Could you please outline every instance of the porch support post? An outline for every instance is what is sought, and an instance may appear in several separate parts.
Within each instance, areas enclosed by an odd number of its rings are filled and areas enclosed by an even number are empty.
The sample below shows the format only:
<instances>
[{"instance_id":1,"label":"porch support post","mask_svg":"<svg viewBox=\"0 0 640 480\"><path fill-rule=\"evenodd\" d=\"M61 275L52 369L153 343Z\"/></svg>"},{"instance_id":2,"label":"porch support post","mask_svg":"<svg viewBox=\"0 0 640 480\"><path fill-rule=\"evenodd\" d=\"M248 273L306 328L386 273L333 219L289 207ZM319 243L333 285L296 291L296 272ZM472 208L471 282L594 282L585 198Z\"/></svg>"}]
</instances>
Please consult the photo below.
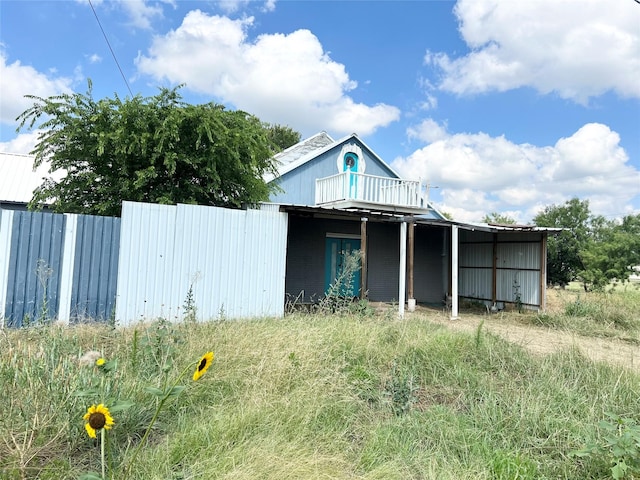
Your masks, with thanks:
<instances>
[{"instance_id":1,"label":"porch support post","mask_svg":"<svg viewBox=\"0 0 640 480\"><path fill-rule=\"evenodd\" d=\"M497 301L497 233L493 233L493 252L492 257L493 255L492 264L492 304L495 304Z\"/></svg>"},{"instance_id":2,"label":"porch support post","mask_svg":"<svg viewBox=\"0 0 640 480\"><path fill-rule=\"evenodd\" d=\"M400 224L400 249L399 282L399 293L398 297L399 309L399 317L403 319L404 315L405 306L406 268L407 227L407 223L403 221Z\"/></svg>"},{"instance_id":3,"label":"porch support post","mask_svg":"<svg viewBox=\"0 0 640 480\"><path fill-rule=\"evenodd\" d=\"M408 224L408 311L414 311L416 304L414 294L414 259L415 237L415 224L412 222Z\"/></svg>"},{"instance_id":4,"label":"porch support post","mask_svg":"<svg viewBox=\"0 0 640 480\"><path fill-rule=\"evenodd\" d=\"M539 303L539 307L541 311L546 311L546 297L547 275L547 235L546 231L541 233L540 250L540 286Z\"/></svg>"},{"instance_id":5,"label":"porch support post","mask_svg":"<svg viewBox=\"0 0 640 480\"><path fill-rule=\"evenodd\" d=\"M366 217L362 217L361 220L361 273L360 298L364 300L367 296L367 223L368 219Z\"/></svg>"},{"instance_id":6,"label":"porch support post","mask_svg":"<svg viewBox=\"0 0 640 480\"><path fill-rule=\"evenodd\" d=\"M458 297L459 293L458 284L458 256L459 252L458 243L458 225L451 225L451 288L452 292L451 305L451 320L454 320L458 318L459 310Z\"/></svg>"}]
</instances>

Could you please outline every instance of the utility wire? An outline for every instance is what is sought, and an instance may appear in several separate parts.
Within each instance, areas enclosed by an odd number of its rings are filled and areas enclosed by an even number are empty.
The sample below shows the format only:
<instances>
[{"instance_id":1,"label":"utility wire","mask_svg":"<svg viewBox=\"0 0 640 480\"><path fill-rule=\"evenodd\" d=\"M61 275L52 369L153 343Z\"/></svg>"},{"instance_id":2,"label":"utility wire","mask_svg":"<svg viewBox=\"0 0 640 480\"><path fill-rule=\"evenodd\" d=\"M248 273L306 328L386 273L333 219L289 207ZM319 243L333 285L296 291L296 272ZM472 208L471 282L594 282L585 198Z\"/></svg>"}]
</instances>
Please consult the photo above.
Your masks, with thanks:
<instances>
[{"instance_id":1,"label":"utility wire","mask_svg":"<svg viewBox=\"0 0 640 480\"><path fill-rule=\"evenodd\" d=\"M104 37L110 51L121 75L132 98L134 96L126 78L121 67L104 30L98 16L96 11L91 1L92 0L88 0L89 5L90 5L95 17Z\"/></svg>"}]
</instances>

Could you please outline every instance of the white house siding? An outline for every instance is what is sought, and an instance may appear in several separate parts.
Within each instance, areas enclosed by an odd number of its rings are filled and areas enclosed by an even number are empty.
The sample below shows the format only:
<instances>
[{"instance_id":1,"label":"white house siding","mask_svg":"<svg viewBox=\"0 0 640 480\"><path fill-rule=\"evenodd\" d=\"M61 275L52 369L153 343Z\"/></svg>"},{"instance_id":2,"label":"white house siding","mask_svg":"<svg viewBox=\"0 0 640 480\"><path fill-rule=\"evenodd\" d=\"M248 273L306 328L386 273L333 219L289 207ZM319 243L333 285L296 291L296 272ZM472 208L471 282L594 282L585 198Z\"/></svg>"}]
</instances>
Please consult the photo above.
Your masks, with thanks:
<instances>
[{"instance_id":1,"label":"white house siding","mask_svg":"<svg viewBox=\"0 0 640 480\"><path fill-rule=\"evenodd\" d=\"M122 212L120 255L118 272L116 321L124 326L140 320L160 318L179 320L184 318L185 301L191 286L199 321L217 318L244 318L283 315L287 227L287 214L254 210L234 210L212 207L188 205L169 206L124 202Z\"/></svg>"}]
</instances>

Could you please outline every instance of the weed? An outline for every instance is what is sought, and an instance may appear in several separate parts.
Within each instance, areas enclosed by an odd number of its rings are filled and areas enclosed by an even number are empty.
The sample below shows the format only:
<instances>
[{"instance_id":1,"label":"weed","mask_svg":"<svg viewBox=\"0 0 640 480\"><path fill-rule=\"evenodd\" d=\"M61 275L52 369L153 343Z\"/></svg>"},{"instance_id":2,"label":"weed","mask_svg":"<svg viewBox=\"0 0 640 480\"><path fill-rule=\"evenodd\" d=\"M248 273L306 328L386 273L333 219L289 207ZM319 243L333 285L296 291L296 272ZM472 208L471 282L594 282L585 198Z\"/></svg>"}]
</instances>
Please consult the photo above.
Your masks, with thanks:
<instances>
[{"instance_id":1,"label":"weed","mask_svg":"<svg viewBox=\"0 0 640 480\"><path fill-rule=\"evenodd\" d=\"M611 476L614 480L629 478L636 478L640 473L640 426L632 419L619 416L611 413L607 413L607 420L603 420L597 424L602 433L600 441L587 445L584 449L572 452L576 457L594 457L605 461L610 467Z\"/></svg>"}]
</instances>

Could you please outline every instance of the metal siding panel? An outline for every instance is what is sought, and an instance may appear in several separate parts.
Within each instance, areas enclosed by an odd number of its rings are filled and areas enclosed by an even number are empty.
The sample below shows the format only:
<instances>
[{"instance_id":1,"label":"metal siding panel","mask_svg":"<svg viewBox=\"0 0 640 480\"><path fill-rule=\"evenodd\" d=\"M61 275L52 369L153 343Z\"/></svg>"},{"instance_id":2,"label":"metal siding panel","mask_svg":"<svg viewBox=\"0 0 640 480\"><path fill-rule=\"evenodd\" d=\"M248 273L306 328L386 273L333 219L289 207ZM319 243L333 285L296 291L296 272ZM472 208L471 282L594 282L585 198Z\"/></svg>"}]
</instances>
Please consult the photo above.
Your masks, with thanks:
<instances>
[{"instance_id":1,"label":"metal siding panel","mask_svg":"<svg viewBox=\"0 0 640 480\"><path fill-rule=\"evenodd\" d=\"M399 288L399 249L400 239L399 224L390 224L369 222L368 231L368 251L367 268L369 296L369 300L388 302L398 300Z\"/></svg>"},{"instance_id":2,"label":"metal siding panel","mask_svg":"<svg viewBox=\"0 0 640 480\"><path fill-rule=\"evenodd\" d=\"M492 270L488 268L476 268L470 269L461 267L459 274L459 295L462 297L466 297L478 299L491 299L491 288Z\"/></svg>"},{"instance_id":3,"label":"metal siding panel","mask_svg":"<svg viewBox=\"0 0 640 480\"><path fill-rule=\"evenodd\" d=\"M415 227L415 233L414 282L414 295L417 302L424 302L441 304L445 294L443 287L443 276L442 245L444 234L444 229L424 228Z\"/></svg>"},{"instance_id":4,"label":"metal siding panel","mask_svg":"<svg viewBox=\"0 0 640 480\"><path fill-rule=\"evenodd\" d=\"M289 216L289 233L287 246L286 269L286 293L288 301L311 302L319 300L324 294L324 277L325 271L324 256L326 224L322 221L294 216Z\"/></svg>"},{"instance_id":5,"label":"metal siding panel","mask_svg":"<svg viewBox=\"0 0 640 480\"><path fill-rule=\"evenodd\" d=\"M123 323L130 323L136 319L161 317L176 320L183 319L185 301L191 283L199 319L207 320L218 317L224 310L224 316L230 318L243 318L261 316L279 316L283 315L284 277L286 249L287 215L282 213L234 210L213 207L182 205L176 207L154 206L126 202L123 206L121 255L120 259L116 318ZM143 257L139 245L145 246L152 252L138 264L134 271L127 264L136 255ZM160 229L167 238L158 242ZM146 272L145 278L139 278L136 272ZM152 236L146 235L147 228L154 232ZM133 282L140 284L142 288L133 288ZM164 292L162 296L154 295L155 291ZM174 266L169 271L165 266L170 264Z\"/></svg>"},{"instance_id":6,"label":"metal siding panel","mask_svg":"<svg viewBox=\"0 0 640 480\"><path fill-rule=\"evenodd\" d=\"M493 248L492 244L480 243L482 244L461 244L459 248L459 263L460 267L477 267L492 268L493 262Z\"/></svg>"},{"instance_id":7,"label":"metal siding panel","mask_svg":"<svg viewBox=\"0 0 640 480\"><path fill-rule=\"evenodd\" d=\"M497 266L520 269L540 269L540 243L498 243L497 248Z\"/></svg>"},{"instance_id":8,"label":"metal siding panel","mask_svg":"<svg viewBox=\"0 0 640 480\"><path fill-rule=\"evenodd\" d=\"M286 248L287 214L250 210L244 211L210 207L178 205L177 229L185 233L178 238L176 245L176 263L179 267L179 274L176 280L176 289L182 292L182 305L193 279L193 291L199 319L210 319L223 315L229 318L242 318L283 314L284 282L284 271ZM208 232L205 241L197 237L202 230Z\"/></svg>"},{"instance_id":9,"label":"metal siding panel","mask_svg":"<svg viewBox=\"0 0 640 480\"><path fill-rule=\"evenodd\" d=\"M173 271L173 258L176 210L175 206L144 204L145 203L123 202L121 222L120 252L118 260L118 270L116 312L116 319L124 324L161 317L165 314L163 310L164 302L171 304L176 303L171 294L171 278Z\"/></svg>"},{"instance_id":10,"label":"metal siding panel","mask_svg":"<svg viewBox=\"0 0 640 480\"><path fill-rule=\"evenodd\" d=\"M117 261L119 250L119 234L120 218L82 215L78 217L78 224L75 249L74 279L70 317L74 322L83 321L89 319L100 321L108 320L112 316L115 302L117 279Z\"/></svg>"},{"instance_id":11,"label":"metal siding panel","mask_svg":"<svg viewBox=\"0 0 640 480\"><path fill-rule=\"evenodd\" d=\"M47 299L46 319L54 319L58 311L58 299L62 262L63 241L65 220L65 215L36 212L17 211L14 216L11 251L9 257L9 271L5 315L7 326L20 327L27 316L32 320L38 319L43 313L45 290Z\"/></svg>"},{"instance_id":12,"label":"metal siding panel","mask_svg":"<svg viewBox=\"0 0 640 480\"><path fill-rule=\"evenodd\" d=\"M515 281L517 281L520 287L521 300L524 304L539 305L539 271L533 271L497 270L497 301L515 302Z\"/></svg>"},{"instance_id":13,"label":"metal siding panel","mask_svg":"<svg viewBox=\"0 0 640 480\"><path fill-rule=\"evenodd\" d=\"M13 211L0 209L0 328L5 327L5 312L9 275L11 244L11 237L14 213Z\"/></svg>"}]
</instances>

